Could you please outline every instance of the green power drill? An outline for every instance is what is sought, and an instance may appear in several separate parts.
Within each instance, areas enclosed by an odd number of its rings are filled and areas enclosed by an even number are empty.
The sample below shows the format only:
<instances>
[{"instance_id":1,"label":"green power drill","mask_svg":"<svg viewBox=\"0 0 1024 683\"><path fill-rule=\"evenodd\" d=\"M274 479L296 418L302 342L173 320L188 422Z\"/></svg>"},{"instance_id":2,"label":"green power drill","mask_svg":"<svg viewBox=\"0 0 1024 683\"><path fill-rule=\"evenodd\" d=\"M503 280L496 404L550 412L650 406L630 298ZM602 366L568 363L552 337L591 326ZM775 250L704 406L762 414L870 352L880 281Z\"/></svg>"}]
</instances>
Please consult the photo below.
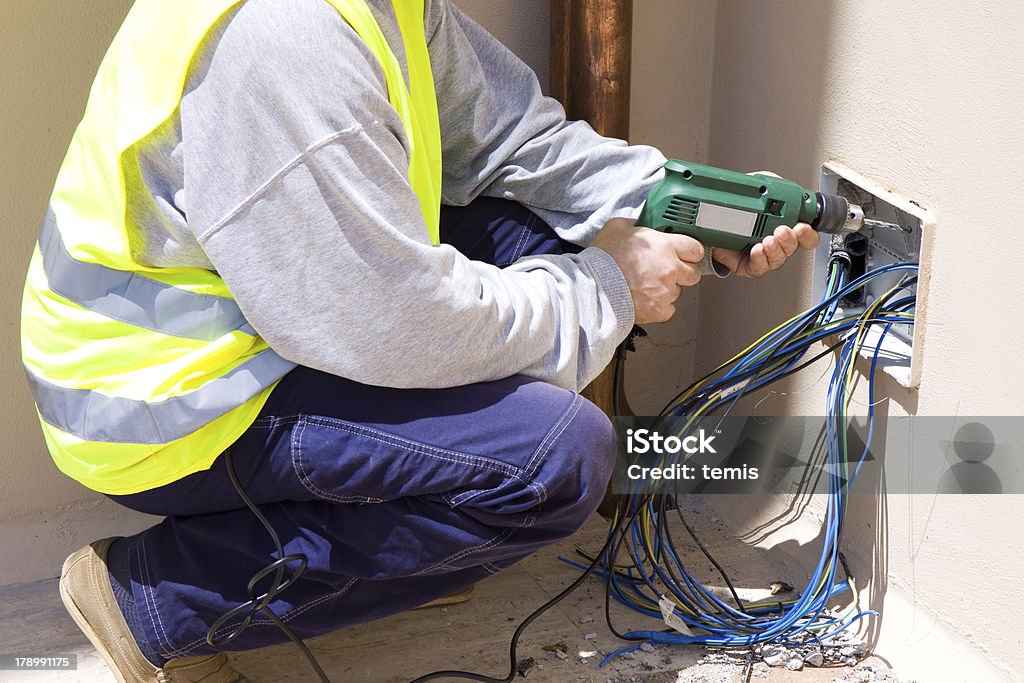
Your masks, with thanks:
<instances>
[{"instance_id":1,"label":"green power drill","mask_svg":"<svg viewBox=\"0 0 1024 683\"><path fill-rule=\"evenodd\" d=\"M865 227L900 227L865 218L862 208L842 197L810 191L787 179L765 174L745 174L684 161L670 160L665 165L665 177L649 193L636 224L666 232L690 235L706 246L743 250L759 242L781 225L793 226L804 221L821 233L837 234L845 230L856 232Z\"/></svg>"}]
</instances>

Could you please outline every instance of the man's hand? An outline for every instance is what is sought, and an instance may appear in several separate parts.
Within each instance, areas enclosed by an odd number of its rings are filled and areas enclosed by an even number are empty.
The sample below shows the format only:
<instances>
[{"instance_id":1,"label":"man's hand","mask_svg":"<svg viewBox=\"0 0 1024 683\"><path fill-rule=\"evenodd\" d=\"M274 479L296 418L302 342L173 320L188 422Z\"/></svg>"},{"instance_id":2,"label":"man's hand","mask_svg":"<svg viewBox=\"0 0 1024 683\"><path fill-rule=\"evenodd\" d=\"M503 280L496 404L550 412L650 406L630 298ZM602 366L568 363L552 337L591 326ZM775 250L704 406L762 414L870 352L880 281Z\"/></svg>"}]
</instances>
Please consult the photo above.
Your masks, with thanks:
<instances>
[{"instance_id":1,"label":"man's hand","mask_svg":"<svg viewBox=\"0 0 1024 683\"><path fill-rule=\"evenodd\" d=\"M704 254L704 247L692 237L663 233L635 225L634 221L622 218L613 218L600 230L590 246L602 249L614 259L626 279L634 304L635 320L637 324L665 322L675 314L674 303L680 295L682 286L695 285L700 279L700 263Z\"/></svg>"},{"instance_id":2,"label":"man's hand","mask_svg":"<svg viewBox=\"0 0 1024 683\"><path fill-rule=\"evenodd\" d=\"M767 236L748 251L744 252L716 247L712 252L713 258L738 275L745 277L760 277L769 271L778 269L799 249L812 250L819 244L819 234L807 223L798 223L794 228L779 226L772 235Z\"/></svg>"}]
</instances>

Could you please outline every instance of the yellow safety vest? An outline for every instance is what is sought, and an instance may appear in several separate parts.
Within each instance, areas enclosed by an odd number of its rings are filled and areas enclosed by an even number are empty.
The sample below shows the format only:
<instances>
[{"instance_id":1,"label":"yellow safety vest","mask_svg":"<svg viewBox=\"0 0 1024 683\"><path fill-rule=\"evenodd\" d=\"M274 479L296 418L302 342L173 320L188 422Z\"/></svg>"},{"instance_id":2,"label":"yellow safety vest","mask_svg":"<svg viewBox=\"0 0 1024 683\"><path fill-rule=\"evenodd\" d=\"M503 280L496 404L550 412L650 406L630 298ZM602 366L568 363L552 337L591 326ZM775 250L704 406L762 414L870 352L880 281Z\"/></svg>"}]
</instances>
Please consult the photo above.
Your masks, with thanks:
<instances>
[{"instance_id":1,"label":"yellow safety vest","mask_svg":"<svg viewBox=\"0 0 1024 683\"><path fill-rule=\"evenodd\" d=\"M190 62L213 24L242 0L137 0L104 58L92 87L85 112L58 175L44 225L29 268L22 308L22 355L48 447L60 470L89 487L108 494L130 494L159 486L204 469L253 422L277 381L295 366L277 355L247 322L218 274L201 268L157 268L137 263L130 250L125 176L138 170L130 148L174 115L179 106ZM424 0L392 0L404 44L410 85L364 0L327 0L366 43L384 71L390 102L402 119L412 150L408 178L419 199L431 241L437 243L441 174L438 114L424 28Z\"/></svg>"}]
</instances>

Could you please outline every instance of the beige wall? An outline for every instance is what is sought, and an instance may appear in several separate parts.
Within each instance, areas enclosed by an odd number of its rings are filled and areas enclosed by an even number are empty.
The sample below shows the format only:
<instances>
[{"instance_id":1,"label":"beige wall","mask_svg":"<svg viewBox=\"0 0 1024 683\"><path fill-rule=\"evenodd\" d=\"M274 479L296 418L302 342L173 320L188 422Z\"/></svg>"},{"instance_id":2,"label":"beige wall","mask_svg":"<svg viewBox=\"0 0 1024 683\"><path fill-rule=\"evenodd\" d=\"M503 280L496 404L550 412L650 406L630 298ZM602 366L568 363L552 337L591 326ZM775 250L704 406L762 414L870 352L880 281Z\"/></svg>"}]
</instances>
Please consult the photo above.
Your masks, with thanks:
<instances>
[{"instance_id":1,"label":"beige wall","mask_svg":"<svg viewBox=\"0 0 1024 683\"><path fill-rule=\"evenodd\" d=\"M737 169L771 169L814 187L822 161L835 159L923 205L936 216L934 248L925 266L931 268L920 390L912 393L883 380L879 395L890 397L879 409L895 414L944 415L1022 415L1019 384L1024 377L1024 357L1017 350L1024 335L1024 286L1015 254L1023 223L1013 198L1024 156L1017 132L1024 117L1024 58L1018 33L1024 22L1024 5L1013 0L976 4L945 0L924 3L853 0L752 2L731 0L717 3L710 125L706 154L710 163ZM1024 661L1016 614L1024 594L1018 576L1024 557L1021 532L1024 510L1019 496L889 496L888 500L859 496L850 515L846 550L861 577L872 576L868 592L873 607L884 609L878 651L905 670L929 681L1019 680ZM738 280L701 286L696 370L705 369L809 302L809 268L790 268L766 279L762 288ZM817 370L794 379L787 388L797 393L765 402L758 409L786 414L821 414L825 388ZM742 528L753 528L781 510L785 500L743 507L732 501L720 507ZM807 560L816 544L784 542L803 533L793 524L766 542L780 542ZM978 658L961 649L964 642L973 646Z\"/></svg>"},{"instance_id":2,"label":"beige wall","mask_svg":"<svg viewBox=\"0 0 1024 683\"><path fill-rule=\"evenodd\" d=\"M24 275L56 172L83 110L91 80L113 35L131 4L131 0L5 0L0 5L0 121L0 214L8 239L0 257L0 381L5 396L0 408L0 462L5 476L0 477L0 585L55 576L66 553L85 543L107 535L130 533L149 525L154 518L129 512L61 475L53 466L46 451L19 362L19 308ZM548 0L526 0L494 3L487 0L464 0L458 5L523 57L547 82Z\"/></svg>"},{"instance_id":3,"label":"beige wall","mask_svg":"<svg viewBox=\"0 0 1024 683\"><path fill-rule=\"evenodd\" d=\"M92 539L141 528L143 516L130 514L60 474L53 466L45 449L20 364L19 345L19 309L24 276L54 178L83 109L91 80L108 43L131 3L126 0L103 0L99 2L8 0L0 8L0 92L4 93L0 126L0 210L7 241L0 255L0 349L0 381L4 394L0 422L3 438L0 448L3 475L0 479L0 584L55 576L65 553Z\"/></svg>"}]
</instances>

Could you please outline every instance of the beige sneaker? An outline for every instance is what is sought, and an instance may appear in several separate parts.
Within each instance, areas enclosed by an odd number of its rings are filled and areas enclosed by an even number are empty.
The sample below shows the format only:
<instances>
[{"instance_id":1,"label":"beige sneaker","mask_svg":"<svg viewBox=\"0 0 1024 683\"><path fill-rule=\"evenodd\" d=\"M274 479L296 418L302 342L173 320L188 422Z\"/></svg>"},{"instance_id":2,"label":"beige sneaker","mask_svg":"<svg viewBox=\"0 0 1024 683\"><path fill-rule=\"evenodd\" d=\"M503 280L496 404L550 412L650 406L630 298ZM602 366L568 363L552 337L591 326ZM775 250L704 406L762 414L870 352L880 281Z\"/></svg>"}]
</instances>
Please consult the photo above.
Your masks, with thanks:
<instances>
[{"instance_id":1,"label":"beige sneaker","mask_svg":"<svg viewBox=\"0 0 1024 683\"><path fill-rule=\"evenodd\" d=\"M120 683L247 683L247 679L231 667L225 653L172 659L160 669L145 658L138 647L116 602L110 583L106 562L108 550L115 537L94 542L76 551L64 562L59 583L60 596L71 617L96 648Z\"/></svg>"}]
</instances>

